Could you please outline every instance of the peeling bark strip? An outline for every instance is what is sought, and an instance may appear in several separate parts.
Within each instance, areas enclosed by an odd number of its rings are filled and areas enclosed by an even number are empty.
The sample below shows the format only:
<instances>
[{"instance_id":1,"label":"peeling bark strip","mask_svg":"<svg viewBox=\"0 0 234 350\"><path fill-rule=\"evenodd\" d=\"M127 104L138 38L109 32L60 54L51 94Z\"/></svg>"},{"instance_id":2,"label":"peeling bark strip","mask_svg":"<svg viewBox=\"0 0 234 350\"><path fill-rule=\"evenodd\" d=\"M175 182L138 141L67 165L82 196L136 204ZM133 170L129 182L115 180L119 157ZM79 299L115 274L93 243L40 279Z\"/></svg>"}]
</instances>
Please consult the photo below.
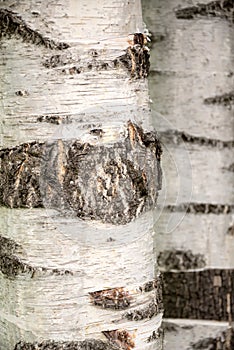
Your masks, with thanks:
<instances>
[{"instance_id":1,"label":"peeling bark strip","mask_svg":"<svg viewBox=\"0 0 234 350\"><path fill-rule=\"evenodd\" d=\"M217 147L220 149L225 148L229 148L229 149L234 147L234 140L226 141L224 141L216 139L211 139L204 137L200 137L192 135L189 134L183 131L172 130L168 130L166 131L158 133L160 134L160 139L165 142L165 141L168 143L181 144L182 142L196 144L196 145L213 147Z\"/></svg>"},{"instance_id":2,"label":"peeling bark strip","mask_svg":"<svg viewBox=\"0 0 234 350\"><path fill-rule=\"evenodd\" d=\"M41 267L34 267L30 265L23 262L16 256L17 252L22 251L23 248L12 240L11 240L0 235L0 272L9 278L14 278L18 275L24 273L30 274L32 278L36 273L42 274L51 273L57 275L63 275L72 274L72 272L68 270L53 269Z\"/></svg>"},{"instance_id":3,"label":"peeling bark strip","mask_svg":"<svg viewBox=\"0 0 234 350\"><path fill-rule=\"evenodd\" d=\"M205 350L209 349L218 350L229 350L234 349L234 331L232 328L231 331L231 337L230 342L228 338L229 336L228 331L224 332L223 332L218 336L215 338L207 337L209 338L202 339L195 343L191 343L191 349L198 350Z\"/></svg>"},{"instance_id":4,"label":"peeling bark strip","mask_svg":"<svg viewBox=\"0 0 234 350\"><path fill-rule=\"evenodd\" d=\"M134 348L135 346L134 337L135 339L135 332L131 333L126 330L118 329L117 330L109 331L104 331L102 332L107 338L110 342L117 346L118 349L130 350Z\"/></svg>"},{"instance_id":5,"label":"peeling bark strip","mask_svg":"<svg viewBox=\"0 0 234 350\"><path fill-rule=\"evenodd\" d=\"M50 144L43 144L34 142L20 145L11 149L4 149L0 151L1 168L0 173L0 204L11 208L24 207L28 208L37 207L46 207L58 209L64 211L70 210L73 214L81 218L97 219L114 224L126 224L143 212L153 207L156 203L158 191L161 185L161 174L160 165L161 147L155 133L151 132L144 133L142 129L129 121L128 126L128 134L126 138L111 145L93 145L76 141L57 141Z\"/></svg>"},{"instance_id":6,"label":"peeling bark strip","mask_svg":"<svg viewBox=\"0 0 234 350\"><path fill-rule=\"evenodd\" d=\"M195 269L205 267L206 264L204 255L200 254L193 254L191 250L186 251L180 250L167 250L160 252L158 256L158 263L159 267L166 269L168 271L172 269L181 270Z\"/></svg>"},{"instance_id":7,"label":"peeling bark strip","mask_svg":"<svg viewBox=\"0 0 234 350\"><path fill-rule=\"evenodd\" d=\"M79 341L64 342L64 341L60 342L52 341L51 340L45 341L38 343L39 342L30 343L20 342L15 345L14 350L115 350L120 349L109 342L105 342L100 340L90 339L89 340Z\"/></svg>"},{"instance_id":8,"label":"peeling bark strip","mask_svg":"<svg viewBox=\"0 0 234 350\"><path fill-rule=\"evenodd\" d=\"M179 19L184 19L189 20L193 19L198 16L207 17L218 17L226 19L234 23L234 5L233 0L219 0L217 1L211 1L210 3L204 4L198 4L195 6L187 7L180 9L179 8L176 12L176 17Z\"/></svg>"},{"instance_id":9,"label":"peeling bark strip","mask_svg":"<svg viewBox=\"0 0 234 350\"><path fill-rule=\"evenodd\" d=\"M232 213L234 209L234 205L225 204L225 205L218 204L200 203L186 203L175 206L177 205L169 205L165 207L165 209L171 212L185 212L195 214L227 214Z\"/></svg>"},{"instance_id":10,"label":"peeling bark strip","mask_svg":"<svg viewBox=\"0 0 234 350\"><path fill-rule=\"evenodd\" d=\"M114 289L109 289L100 291L92 292L89 293L91 297L93 304L104 308L119 309L124 309L131 305L130 304L131 297L129 291L128 291L123 288L112 288Z\"/></svg>"},{"instance_id":11,"label":"peeling bark strip","mask_svg":"<svg viewBox=\"0 0 234 350\"><path fill-rule=\"evenodd\" d=\"M200 319L226 321L234 318L234 270L209 269L209 270L194 272L166 272L163 274L164 280L164 291L163 298L165 309L165 318L179 318Z\"/></svg>"},{"instance_id":12,"label":"peeling bark strip","mask_svg":"<svg viewBox=\"0 0 234 350\"><path fill-rule=\"evenodd\" d=\"M20 38L25 42L43 46L49 49L56 49L61 50L66 49L70 46L65 43L57 43L50 39L45 37L38 32L30 28L20 16L12 11L5 9L0 9L0 38L5 37L11 38L13 36Z\"/></svg>"},{"instance_id":13,"label":"peeling bark strip","mask_svg":"<svg viewBox=\"0 0 234 350\"><path fill-rule=\"evenodd\" d=\"M212 97L211 97L204 99L204 103L207 104L216 104L225 106L229 106L230 107L233 103L234 105L234 93L233 91L231 92L220 95Z\"/></svg>"}]
</instances>

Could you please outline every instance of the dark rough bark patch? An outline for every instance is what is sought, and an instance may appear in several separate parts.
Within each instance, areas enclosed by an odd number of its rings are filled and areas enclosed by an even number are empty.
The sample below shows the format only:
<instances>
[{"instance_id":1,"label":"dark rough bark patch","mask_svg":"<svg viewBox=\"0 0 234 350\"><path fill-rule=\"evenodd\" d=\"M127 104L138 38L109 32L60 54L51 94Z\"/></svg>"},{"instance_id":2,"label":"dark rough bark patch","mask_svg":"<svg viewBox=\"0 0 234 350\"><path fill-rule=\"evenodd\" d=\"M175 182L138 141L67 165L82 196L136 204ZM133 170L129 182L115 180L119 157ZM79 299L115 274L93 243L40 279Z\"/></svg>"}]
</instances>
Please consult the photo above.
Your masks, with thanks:
<instances>
[{"instance_id":1,"label":"dark rough bark patch","mask_svg":"<svg viewBox=\"0 0 234 350\"><path fill-rule=\"evenodd\" d=\"M205 257L201 254L193 254L191 250L184 251L182 250L167 250L160 252L158 256L158 263L159 267L166 269L168 271L172 269L180 270L184 270L200 268L205 267L206 263L205 261Z\"/></svg>"},{"instance_id":2,"label":"dark rough bark patch","mask_svg":"<svg viewBox=\"0 0 234 350\"><path fill-rule=\"evenodd\" d=\"M120 62L130 72L132 78L141 79L141 78L145 78L149 75L150 63L150 57L149 50L148 48L144 46L142 47L138 44L131 47L127 49L125 54L119 57L116 61L116 66Z\"/></svg>"},{"instance_id":3,"label":"dark rough bark patch","mask_svg":"<svg viewBox=\"0 0 234 350\"><path fill-rule=\"evenodd\" d=\"M130 306L131 301L131 297L130 292L126 290L123 288L114 288L112 289L108 289L99 291L91 292L89 293L91 298L91 301L94 305L99 306L106 309L108 308L113 309L118 309L120 310L125 309Z\"/></svg>"},{"instance_id":4,"label":"dark rough bark patch","mask_svg":"<svg viewBox=\"0 0 234 350\"><path fill-rule=\"evenodd\" d=\"M182 19L189 20L196 18L198 16L211 18L209 17L218 17L224 19L226 19L234 23L234 5L233 0L219 0L217 1L211 1L210 3L204 4L198 4L195 6L187 7L180 9L176 10L175 14L178 19Z\"/></svg>"},{"instance_id":5,"label":"dark rough bark patch","mask_svg":"<svg viewBox=\"0 0 234 350\"><path fill-rule=\"evenodd\" d=\"M165 209L171 212L185 212L195 214L227 214L232 213L234 209L234 205L224 204L219 204L199 203L183 203L185 204L175 205L169 205L165 207Z\"/></svg>"},{"instance_id":6,"label":"dark rough bark patch","mask_svg":"<svg viewBox=\"0 0 234 350\"><path fill-rule=\"evenodd\" d=\"M165 314L165 318L179 318L200 319L224 321L228 321L234 318L234 270L228 269L224 270L218 269L209 269L209 270L190 272L178 272L180 273L167 272L163 273L164 281L163 302L164 300Z\"/></svg>"},{"instance_id":7,"label":"dark rough bark patch","mask_svg":"<svg viewBox=\"0 0 234 350\"><path fill-rule=\"evenodd\" d=\"M183 131L169 130L159 133L160 135L161 140L164 142L177 144L181 144L182 142L194 144L201 146L217 147L220 149L226 148L230 149L234 147L234 140L226 141L224 141L216 139L211 139L204 137L200 137L192 135L189 134Z\"/></svg>"},{"instance_id":8,"label":"dark rough bark patch","mask_svg":"<svg viewBox=\"0 0 234 350\"><path fill-rule=\"evenodd\" d=\"M230 350L234 349L234 330L232 329L230 330L231 334L231 338L229 342L228 337L230 336L228 335L228 331L222 333L214 338L210 337L202 339L196 342L191 344L191 348L195 350Z\"/></svg>"},{"instance_id":9,"label":"dark rough bark patch","mask_svg":"<svg viewBox=\"0 0 234 350\"><path fill-rule=\"evenodd\" d=\"M49 49L56 49L61 50L66 49L70 46L68 44L63 42L57 43L50 39L45 37L38 32L30 28L20 16L16 13L10 10L1 8L0 11L0 38L5 37L11 38L13 35L17 38L21 38L24 42L31 43L37 45L43 46Z\"/></svg>"},{"instance_id":10,"label":"dark rough bark patch","mask_svg":"<svg viewBox=\"0 0 234 350\"><path fill-rule=\"evenodd\" d=\"M208 105L212 104L216 104L226 106L231 107L232 104L234 104L234 93L233 91L231 92L216 96L207 98L204 99L204 103Z\"/></svg>"},{"instance_id":11,"label":"dark rough bark patch","mask_svg":"<svg viewBox=\"0 0 234 350\"><path fill-rule=\"evenodd\" d=\"M161 170L160 166L161 146L154 132L145 132L133 123L128 122L128 134L126 138L108 146L102 144L94 145L77 141L64 141L60 140L45 144L35 142L22 144L11 149L1 149L0 154L0 204L12 208L29 208L44 207L56 209L84 219L88 218L116 224L126 224L145 211L151 209L156 203L158 191L161 187ZM97 132L91 129L90 133Z\"/></svg>"},{"instance_id":12,"label":"dark rough bark patch","mask_svg":"<svg viewBox=\"0 0 234 350\"><path fill-rule=\"evenodd\" d=\"M134 337L134 333L135 332L131 333L124 329L115 329L117 330L108 331L104 331L102 332L107 338L110 342L117 346L118 349L130 350L134 348L135 346Z\"/></svg>"},{"instance_id":13,"label":"dark rough bark patch","mask_svg":"<svg viewBox=\"0 0 234 350\"><path fill-rule=\"evenodd\" d=\"M42 207L42 202L39 183L40 169L40 164L43 153L43 147L42 143L33 142L31 143L26 143L10 149L4 149L0 150L0 205L4 205L11 208L24 207Z\"/></svg>"},{"instance_id":14,"label":"dark rough bark patch","mask_svg":"<svg viewBox=\"0 0 234 350\"><path fill-rule=\"evenodd\" d=\"M41 342L27 343L21 341L15 345L14 350L116 350L119 348L109 343L111 342L105 342L100 340L90 339L86 339L88 340L80 341L70 341L72 342L65 341L60 341L58 342L50 340Z\"/></svg>"}]
</instances>

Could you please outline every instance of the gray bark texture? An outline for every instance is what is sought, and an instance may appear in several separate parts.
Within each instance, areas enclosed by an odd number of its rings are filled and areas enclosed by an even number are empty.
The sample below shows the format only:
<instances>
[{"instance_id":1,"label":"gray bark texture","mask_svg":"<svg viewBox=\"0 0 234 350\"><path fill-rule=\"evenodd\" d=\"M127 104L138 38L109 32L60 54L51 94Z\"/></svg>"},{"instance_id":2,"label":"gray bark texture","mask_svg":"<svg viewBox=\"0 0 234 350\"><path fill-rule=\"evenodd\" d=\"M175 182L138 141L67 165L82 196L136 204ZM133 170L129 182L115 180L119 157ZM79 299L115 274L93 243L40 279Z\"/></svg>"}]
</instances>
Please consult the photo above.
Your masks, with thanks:
<instances>
[{"instance_id":1,"label":"gray bark texture","mask_svg":"<svg viewBox=\"0 0 234 350\"><path fill-rule=\"evenodd\" d=\"M165 313L164 328L164 350L220 349L234 350L234 333L233 329L234 307L233 281L234 255L233 215L234 207L234 176L233 169L234 127L233 111L234 91L234 53L233 49L234 23L234 1L212 1L206 0L202 2L182 0L150 1L144 0L143 5L144 20L151 34L151 70L149 78L149 85L155 124L159 133L164 155L162 161L163 178L160 198L156 226L157 235L155 242L159 265L164 277L164 288L163 293Z\"/></svg>"},{"instance_id":2,"label":"gray bark texture","mask_svg":"<svg viewBox=\"0 0 234 350\"><path fill-rule=\"evenodd\" d=\"M25 0L19 1L5 0L0 2L1 93L0 192L0 350L110 350L114 349L137 350L162 350L162 332L160 328L162 317L162 282L156 262L154 246L154 211L161 186L161 146L152 123L148 95L149 51L143 25L140 0L126 1L99 0L83 1Z\"/></svg>"}]
</instances>

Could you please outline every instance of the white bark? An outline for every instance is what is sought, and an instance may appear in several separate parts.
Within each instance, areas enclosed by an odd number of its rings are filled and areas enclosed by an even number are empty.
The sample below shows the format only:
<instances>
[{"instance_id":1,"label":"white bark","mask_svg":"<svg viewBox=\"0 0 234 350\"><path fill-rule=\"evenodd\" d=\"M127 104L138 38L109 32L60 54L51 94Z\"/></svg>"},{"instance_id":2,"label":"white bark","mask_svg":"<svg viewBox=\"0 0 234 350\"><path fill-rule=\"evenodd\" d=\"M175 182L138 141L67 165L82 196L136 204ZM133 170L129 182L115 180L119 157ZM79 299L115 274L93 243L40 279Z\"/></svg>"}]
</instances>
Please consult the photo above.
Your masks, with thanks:
<instances>
[{"instance_id":1,"label":"white bark","mask_svg":"<svg viewBox=\"0 0 234 350\"><path fill-rule=\"evenodd\" d=\"M66 341L80 341L86 339L107 340L102 332L124 329L133 336L135 344L134 349L161 349L161 341L157 339L146 340L160 327L162 316L161 312L138 321L125 318L127 312L146 309L155 298L155 289L144 290L144 284L158 277L158 271L155 267L153 216L153 208L142 215L140 206L136 214L139 218L123 225L116 225L99 221L84 220L66 215L47 206L47 198L42 198L46 209L36 208L1 208L1 234L9 245L13 244L13 256L23 264L24 273L8 276L0 271L0 349L12 350L17 342ZM110 149L127 138L129 120L149 132L153 130L148 103L148 87L146 79L132 79L124 67L114 67L113 60L124 54L128 46L129 35L143 30L140 1L61 1L26 1L14 2L6 0L0 6L16 13L33 29L57 43L66 43L71 47L60 51L29 43L14 35L1 39L1 70L2 88L1 149L12 148L24 143L45 142L49 149L51 142L61 139L58 143L59 156L56 163L59 168L59 175L63 177L63 165L65 154L63 142L74 140L96 146ZM130 307L123 310L94 306L89 293L117 287L124 287L131 295ZM58 54L68 63L51 69L45 68L45 61ZM111 64L107 70L97 71L97 61ZM135 155L136 162L144 156L146 167L150 152L145 155ZM91 129L102 129L103 138L91 133ZM81 67L81 74L73 74L72 70L75 65ZM44 160L42 166L52 166ZM19 179L15 183L16 188L21 184ZM50 123L54 116L57 122ZM41 177L42 184L46 179ZM97 173L102 171L97 167Z\"/></svg>"}]
</instances>

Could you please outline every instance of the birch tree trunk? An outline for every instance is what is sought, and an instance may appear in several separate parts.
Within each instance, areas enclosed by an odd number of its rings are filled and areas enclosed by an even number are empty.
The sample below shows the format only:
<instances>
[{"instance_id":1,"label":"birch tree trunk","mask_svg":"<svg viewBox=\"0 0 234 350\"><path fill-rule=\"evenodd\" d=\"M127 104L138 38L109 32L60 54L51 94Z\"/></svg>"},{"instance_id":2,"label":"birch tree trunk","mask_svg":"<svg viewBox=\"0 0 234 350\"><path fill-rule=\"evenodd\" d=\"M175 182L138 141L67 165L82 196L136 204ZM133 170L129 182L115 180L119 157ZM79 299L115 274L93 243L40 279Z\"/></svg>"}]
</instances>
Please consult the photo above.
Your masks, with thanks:
<instances>
[{"instance_id":1,"label":"birch tree trunk","mask_svg":"<svg viewBox=\"0 0 234 350\"><path fill-rule=\"evenodd\" d=\"M0 236L0 350L85 349L93 350L104 349L161 349L160 327L162 315L161 284L159 272L155 267L153 213L160 187L160 145L152 126L150 115L147 79L149 64L149 53L145 44L140 1L104 1L5 0L1 2L0 14L1 24L1 78L2 82L0 176L1 231Z\"/></svg>"},{"instance_id":2,"label":"birch tree trunk","mask_svg":"<svg viewBox=\"0 0 234 350\"><path fill-rule=\"evenodd\" d=\"M195 1L169 0L167 1L143 1L143 10L145 22L152 35L150 90L154 110L157 117L157 126L163 145L164 156L162 160L164 196L160 196L164 201L159 203L164 207L157 222L156 246L159 264L164 276L165 339L164 350L187 349L234 349L233 319L234 315L234 259L233 210L234 197L233 154L234 139L233 106L234 97L233 86L233 67L234 1Z\"/></svg>"}]
</instances>

